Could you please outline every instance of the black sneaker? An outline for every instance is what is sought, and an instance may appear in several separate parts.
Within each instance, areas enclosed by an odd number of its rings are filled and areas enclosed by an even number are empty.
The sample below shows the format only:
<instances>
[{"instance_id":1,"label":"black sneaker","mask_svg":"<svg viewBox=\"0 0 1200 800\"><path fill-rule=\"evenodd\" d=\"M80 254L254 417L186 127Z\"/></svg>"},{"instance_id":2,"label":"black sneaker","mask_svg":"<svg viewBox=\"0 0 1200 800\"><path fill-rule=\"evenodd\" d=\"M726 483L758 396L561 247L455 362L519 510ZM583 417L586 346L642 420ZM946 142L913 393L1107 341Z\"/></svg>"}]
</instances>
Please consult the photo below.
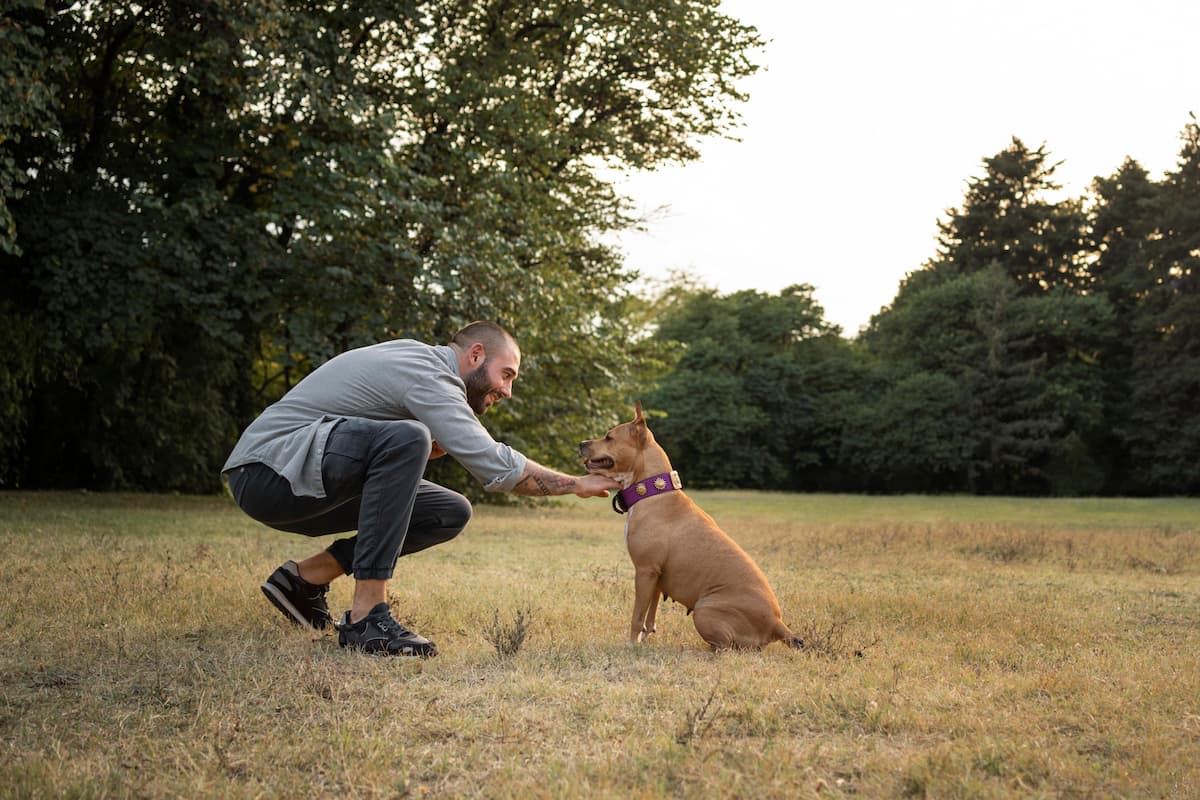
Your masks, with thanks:
<instances>
[{"instance_id":1,"label":"black sneaker","mask_svg":"<svg viewBox=\"0 0 1200 800\"><path fill-rule=\"evenodd\" d=\"M311 584L300 577L296 563L289 560L273 572L261 588L267 599L281 611L291 621L315 630L323 629L332 621L326 600L328 584L320 585Z\"/></svg>"},{"instance_id":2,"label":"black sneaker","mask_svg":"<svg viewBox=\"0 0 1200 800\"><path fill-rule=\"evenodd\" d=\"M392 617L387 603L378 603L369 614L357 623L350 623L350 614L348 610L338 625L340 646L362 650L367 653L392 656L428 658L437 655L436 645L418 634L407 629Z\"/></svg>"}]
</instances>

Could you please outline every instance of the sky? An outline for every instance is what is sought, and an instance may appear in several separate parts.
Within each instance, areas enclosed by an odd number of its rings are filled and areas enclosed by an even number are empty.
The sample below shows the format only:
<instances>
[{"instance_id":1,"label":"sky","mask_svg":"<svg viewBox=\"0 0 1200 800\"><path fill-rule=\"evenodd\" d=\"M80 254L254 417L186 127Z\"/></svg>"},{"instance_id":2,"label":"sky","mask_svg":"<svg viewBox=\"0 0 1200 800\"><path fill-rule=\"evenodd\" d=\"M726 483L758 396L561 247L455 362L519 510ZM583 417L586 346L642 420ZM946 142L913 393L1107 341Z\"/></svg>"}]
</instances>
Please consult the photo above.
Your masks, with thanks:
<instances>
[{"instance_id":1,"label":"sky","mask_svg":"<svg viewBox=\"0 0 1200 800\"><path fill-rule=\"evenodd\" d=\"M894 298L901 279L936 254L937 221L962 202L969 179L983 175L983 160L1005 149L1015 135L1032 149L1044 144L1052 161L1062 161L1055 175L1066 196L1082 197L1095 177L1113 175L1128 155L1158 178L1176 165L1189 112L1200 116L1200 5L1196 0L1003 0L857 0L725 0L723 12L757 28L769 44L754 59L765 68L740 86L751 98L738 108L744 120L736 141L714 138L700 141L701 161L625 176L617 184L647 219L644 232L629 231L613 239L629 265L651 280L680 269L722 294L748 288L772 294L791 284L811 283L827 318L851 337Z\"/></svg>"}]
</instances>

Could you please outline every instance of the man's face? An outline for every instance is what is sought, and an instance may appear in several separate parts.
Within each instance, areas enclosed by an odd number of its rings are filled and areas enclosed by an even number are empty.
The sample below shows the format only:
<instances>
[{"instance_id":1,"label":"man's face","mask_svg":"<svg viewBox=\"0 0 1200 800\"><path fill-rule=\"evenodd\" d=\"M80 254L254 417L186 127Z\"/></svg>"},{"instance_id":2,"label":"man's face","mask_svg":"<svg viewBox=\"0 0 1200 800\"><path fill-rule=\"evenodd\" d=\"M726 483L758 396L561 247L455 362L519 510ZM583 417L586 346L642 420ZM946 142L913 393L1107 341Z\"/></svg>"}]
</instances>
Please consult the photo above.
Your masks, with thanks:
<instances>
[{"instance_id":1,"label":"man's face","mask_svg":"<svg viewBox=\"0 0 1200 800\"><path fill-rule=\"evenodd\" d=\"M481 351L477 359L479 363L464 376L468 403L475 413L482 415L497 401L511 397L513 381L517 378L520 362L520 354L508 347L492 354L486 354Z\"/></svg>"}]
</instances>

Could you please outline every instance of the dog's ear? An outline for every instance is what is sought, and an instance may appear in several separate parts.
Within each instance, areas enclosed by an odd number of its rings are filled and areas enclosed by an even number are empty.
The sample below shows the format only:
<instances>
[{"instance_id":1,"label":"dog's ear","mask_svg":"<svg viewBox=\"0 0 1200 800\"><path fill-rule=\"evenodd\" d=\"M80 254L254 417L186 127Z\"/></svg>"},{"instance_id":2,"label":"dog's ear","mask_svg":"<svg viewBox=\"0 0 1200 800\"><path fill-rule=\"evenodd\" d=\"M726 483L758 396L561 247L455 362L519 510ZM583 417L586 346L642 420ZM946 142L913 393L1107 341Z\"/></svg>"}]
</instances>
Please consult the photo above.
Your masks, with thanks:
<instances>
[{"instance_id":1,"label":"dog's ear","mask_svg":"<svg viewBox=\"0 0 1200 800\"><path fill-rule=\"evenodd\" d=\"M639 399L636 403L635 413L635 417L633 421L635 441L644 446L648 433L648 428L643 413L642 403Z\"/></svg>"}]
</instances>

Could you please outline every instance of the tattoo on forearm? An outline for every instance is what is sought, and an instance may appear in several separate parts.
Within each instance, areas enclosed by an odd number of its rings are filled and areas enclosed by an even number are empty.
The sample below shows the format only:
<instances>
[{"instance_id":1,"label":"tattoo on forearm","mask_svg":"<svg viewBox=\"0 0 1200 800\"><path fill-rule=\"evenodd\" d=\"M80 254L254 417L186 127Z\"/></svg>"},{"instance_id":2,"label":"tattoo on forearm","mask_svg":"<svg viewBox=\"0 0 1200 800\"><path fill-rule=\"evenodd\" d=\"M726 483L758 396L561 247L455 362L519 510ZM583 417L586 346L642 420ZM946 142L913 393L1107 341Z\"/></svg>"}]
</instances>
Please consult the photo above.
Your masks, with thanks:
<instances>
[{"instance_id":1,"label":"tattoo on forearm","mask_svg":"<svg viewBox=\"0 0 1200 800\"><path fill-rule=\"evenodd\" d=\"M547 496L570 491L574 485L574 479L567 476L560 475L550 470L533 467L529 469L526 475L521 480L514 489L514 493L531 495L536 494Z\"/></svg>"},{"instance_id":2,"label":"tattoo on forearm","mask_svg":"<svg viewBox=\"0 0 1200 800\"><path fill-rule=\"evenodd\" d=\"M546 481L541 480L541 476L535 473L530 473L523 477L514 490L515 494L535 494L535 492L529 490L534 486L529 484L531 480L538 485L538 490L542 495L546 495L550 494L550 487L546 487Z\"/></svg>"}]
</instances>

